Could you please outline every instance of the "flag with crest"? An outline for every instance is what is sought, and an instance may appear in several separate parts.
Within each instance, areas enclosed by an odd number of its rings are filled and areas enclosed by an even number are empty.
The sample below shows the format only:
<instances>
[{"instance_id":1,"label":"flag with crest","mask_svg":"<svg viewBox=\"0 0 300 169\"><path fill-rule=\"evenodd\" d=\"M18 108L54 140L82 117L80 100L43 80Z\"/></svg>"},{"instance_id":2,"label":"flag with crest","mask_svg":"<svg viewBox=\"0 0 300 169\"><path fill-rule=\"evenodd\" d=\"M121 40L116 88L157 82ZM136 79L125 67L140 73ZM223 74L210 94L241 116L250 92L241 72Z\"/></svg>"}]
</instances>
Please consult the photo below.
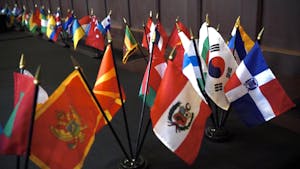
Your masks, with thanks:
<instances>
[{"instance_id":1,"label":"flag with crest","mask_svg":"<svg viewBox=\"0 0 300 169\"><path fill-rule=\"evenodd\" d=\"M197 157L201 144L204 133L206 121L211 112L209 107L195 91L191 84L178 68L169 60L165 74L162 80L153 106L150 114L154 133L165 146L188 164L191 165Z\"/></svg>"},{"instance_id":2,"label":"flag with crest","mask_svg":"<svg viewBox=\"0 0 300 169\"><path fill-rule=\"evenodd\" d=\"M49 98L44 105L37 110L36 114L32 140L31 155L30 157L33 162L41 168L60 168L58 169L82 168L85 159L94 141L96 131L99 121L102 117L99 109L89 90L87 85L78 70L74 70L59 86Z\"/></svg>"},{"instance_id":3,"label":"flag with crest","mask_svg":"<svg viewBox=\"0 0 300 169\"><path fill-rule=\"evenodd\" d=\"M256 43L252 49L240 64L233 75L229 80L225 86L225 93L228 99L231 103L232 108L236 111L243 121L249 126L255 126L272 119L277 116L285 112L291 108L295 106L295 105L288 96L266 63L258 43Z\"/></svg>"}]
</instances>

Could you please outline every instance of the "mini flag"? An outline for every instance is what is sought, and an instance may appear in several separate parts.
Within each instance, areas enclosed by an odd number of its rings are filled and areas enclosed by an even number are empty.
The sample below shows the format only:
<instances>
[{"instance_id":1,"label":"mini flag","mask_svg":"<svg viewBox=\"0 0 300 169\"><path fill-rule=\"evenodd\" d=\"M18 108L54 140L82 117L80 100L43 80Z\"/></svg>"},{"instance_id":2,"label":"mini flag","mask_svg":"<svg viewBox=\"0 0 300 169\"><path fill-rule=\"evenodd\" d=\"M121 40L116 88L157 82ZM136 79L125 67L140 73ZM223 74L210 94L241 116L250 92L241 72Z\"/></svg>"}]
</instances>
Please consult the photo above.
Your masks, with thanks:
<instances>
[{"instance_id":1,"label":"mini flag","mask_svg":"<svg viewBox=\"0 0 300 169\"><path fill-rule=\"evenodd\" d=\"M78 70L74 70L60 85L49 98L43 106L37 111L35 121L32 140L31 155L30 157L33 162L41 168L49 168L66 169L75 168L77 169L82 168L84 161L94 141L96 131L100 118L101 118L100 111L88 88Z\"/></svg>"},{"instance_id":2,"label":"mini flag","mask_svg":"<svg viewBox=\"0 0 300 169\"><path fill-rule=\"evenodd\" d=\"M154 30L155 29L155 25L152 20L152 17L149 17L147 20L147 22L144 28L144 32L142 40L142 47L147 48L145 49L149 50L149 46L151 39L151 30Z\"/></svg>"},{"instance_id":3,"label":"mini flag","mask_svg":"<svg viewBox=\"0 0 300 169\"><path fill-rule=\"evenodd\" d=\"M295 106L295 105L291 100L286 94L284 90L264 60L263 55L257 42L252 49L240 64L233 75L229 80L226 85L224 90L228 99L231 103L232 108L236 111L244 122L249 126L253 126L258 125L275 117Z\"/></svg>"},{"instance_id":4,"label":"mini flag","mask_svg":"<svg viewBox=\"0 0 300 169\"><path fill-rule=\"evenodd\" d=\"M102 51L104 50L105 46L104 38L102 34L97 27L98 23L96 16L92 16L92 20L90 24L90 29L85 40L85 44L89 46L93 47Z\"/></svg>"},{"instance_id":5,"label":"mini flag","mask_svg":"<svg viewBox=\"0 0 300 169\"><path fill-rule=\"evenodd\" d=\"M77 45L80 39L84 37L85 33L83 29L80 25L77 19L74 19L74 21L72 27L73 36L74 50L76 50Z\"/></svg>"},{"instance_id":6,"label":"mini flag","mask_svg":"<svg viewBox=\"0 0 300 169\"><path fill-rule=\"evenodd\" d=\"M155 134L163 144L188 164L191 165L197 156L200 149L201 144L205 128L206 121L211 112L209 107L194 90L191 84L178 68L169 60L165 74L162 80L153 106L150 114L152 122L153 130Z\"/></svg>"},{"instance_id":7,"label":"mini flag","mask_svg":"<svg viewBox=\"0 0 300 169\"><path fill-rule=\"evenodd\" d=\"M176 48L176 54L174 58L173 63L180 69L182 69L183 58L184 54L184 49L182 45L181 41L178 35L178 28L189 38L190 38L190 34L188 30L184 24L182 22L178 21L177 21L174 26L171 34L168 41L168 45L172 47L172 48Z\"/></svg>"},{"instance_id":8,"label":"mini flag","mask_svg":"<svg viewBox=\"0 0 300 169\"><path fill-rule=\"evenodd\" d=\"M29 76L18 73L14 73L14 108L3 130L3 132L0 136L0 154L20 155L24 155L26 151L30 124L31 115L33 111L33 107L35 91L34 78Z\"/></svg>"},{"instance_id":9,"label":"mini flag","mask_svg":"<svg viewBox=\"0 0 300 169\"><path fill-rule=\"evenodd\" d=\"M114 60L112 53L112 49L111 44L108 44L105 51L99 70L96 82L95 83L93 91L95 95L102 107L105 113L109 120L111 120L120 108L122 105L118 85L118 80L116 74L116 70L114 66ZM97 131L99 131L106 123L105 119L102 118L102 119L99 124ZM122 87L121 88L123 99L124 102L126 99L125 93Z\"/></svg>"},{"instance_id":10,"label":"mini flag","mask_svg":"<svg viewBox=\"0 0 300 169\"><path fill-rule=\"evenodd\" d=\"M129 57L130 56L138 49L138 45L137 42L134 37L129 27L127 26L129 25L126 25L125 32L124 40L123 53L123 58L122 60L123 64L127 64L126 63Z\"/></svg>"},{"instance_id":11,"label":"mini flag","mask_svg":"<svg viewBox=\"0 0 300 169\"><path fill-rule=\"evenodd\" d=\"M41 8L40 13L41 27L41 31L42 33L46 33L47 31L47 26L48 22L46 13L44 8Z\"/></svg>"},{"instance_id":12,"label":"mini flag","mask_svg":"<svg viewBox=\"0 0 300 169\"><path fill-rule=\"evenodd\" d=\"M158 19L156 26L156 31L155 36L156 34L156 42L155 42L158 47L158 48L162 54L163 56L165 53L165 52L168 42L168 36L164 28L159 20Z\"/></svg>"},{"instance_id":13,"label":"mini flag","mask_svg":"<svg viewBox=\"0 0 300 169\"><path fill-rule=\"evenodd\" d=\"M36 27L41 27L41 24L40 11L36 5L33 13L32 16L33 17L32 22L36 24L38 26Z\"/></svg>"},{"instance_id":14,"label":"mini flag","mask_svg":"<svg viewBox=\"0 0 300 169\"><path fill-rule=\"evenodd\" d=\"M57 41L59 34L59 33L56 28L56 23L54 18L55 17L51 15L48 20L47 31L46 33L47 37L55 42Z\"/></svg>"},{"instance_id":15,"label":"mini flag","mask_svg":"<svg viewBox=\"0 0 300 169\"><path fill-rule=\"evenodd\" d=\"M73 11L68 11L67 17L66 17L62 26L64 31L68 33L70 35L72 35L72 31L71 27L72 29L73 19L74 21Z\"/></svg>"},{"instance_id":16,"label":"mini flag","mask_svg":"<svg viewBox=\"0 0 300 169\"><path fill-rule=\"evenodd\" d=\"M103 36L106 35L107 31L110 30L110 26L111 22L110 15L107 16L107 17L102 20L100 24L97 24L97 27L100 31Z\"/></svg>"},{"instance_id":17,"label":"mini flag","mask_svg":"<svg viewBox=\"0 0 300 169\"><path fill-rule=\"evenodd\" d=\"M91 20L91 16L87 15L83 17L78 20L79 23L86 34L88 33L89 29L89 25L92 19Z\"/></svg>"},{"instance_id":18,"label":"mini flag","mask_svg":"<svg viewBox=\"0 0 300 169\"><path fill-rule=\"evenodd\" d=\"M200 66L202 67L201 69L207 69L205 64L201 57L199 58L197 58L196 52L197 48L196 50L193 43L193 41L188 38L184 33L185 32L180 31L178 34L180 38L182 45L184 49L184 56L183 60L182 69L183 74L187 77L193 86L195 90L203 100L205 100L200 90L200 86L203 90L204 88L204 84L202 83L204 79L202 81L201 79L203 78L200 71ZM198 62L200 61L201 63Z\"/></svg>"},{"instance_id":19,"label":"mini flag","mask_svg":"<svg viewBox=\"0 0 300 169\"><path fill-rule=\"evenodd\" d=\"M199 31L199 42L198 47L199 53L205 62L207 64L208 64L209 52L209 46L208 29L207 24L208 23L204 22L201 27Z\"/></svg>"},{"instance_id":20,"label":"mini flag","mask_svg":"<svg viewBox=\"0 0 300 169\"><path fill-rule=\"evenodd\" d=\"M167 64L164 57L157 47L157 45L154 45L154 47L152 57L153 57L152 60L150 71L150 76L148 82L148 89L145 88L147 88L147 84L146 84L149 74L148 76L148 71L150 64L150 62L148 62L147 68L146 68L142 82L139 93L139 96L142 98L145 94L146 96L146 104L150 107L152 107L153 104L162 78L163 78L165 70L166 70Z\"/></svg>"},{"instance_id":21,"label":"mini flag","mask_svg":"<svg viewBox=\"0 0 300 169\"><path fill-rule=\"evenodd\" d=\"M209 46L210 46L209 50L208 67L208 71L206 79L205 90L207 94L212 100L218 106L224 110L228 110L230 104L225 95L224 90L224 86L228 80L237 68L237 64L230 50L219 33L213 28L209 26L208 30L209 34Z\"/></svg>"},{"instance_id":22,"label":"mini flag","mask_svg":"<svg viewBox=\"0 0 300 169\"><path fill-rule=\"evenodd\" d=\"M38 26L36 23L35 21L34 23L34 16L33 13L30 17L29 22L29 28L30 32L35 33Z\"/></svg>"}]
</instances>

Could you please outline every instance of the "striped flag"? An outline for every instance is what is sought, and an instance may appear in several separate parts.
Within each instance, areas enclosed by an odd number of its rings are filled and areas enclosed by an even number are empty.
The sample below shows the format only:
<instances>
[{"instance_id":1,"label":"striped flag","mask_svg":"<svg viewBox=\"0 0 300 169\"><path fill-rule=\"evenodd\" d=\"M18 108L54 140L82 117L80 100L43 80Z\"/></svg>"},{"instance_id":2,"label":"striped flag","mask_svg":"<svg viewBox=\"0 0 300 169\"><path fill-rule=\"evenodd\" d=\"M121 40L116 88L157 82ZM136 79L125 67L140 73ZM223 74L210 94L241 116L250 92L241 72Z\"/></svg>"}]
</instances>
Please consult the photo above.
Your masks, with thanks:
<instances>
[{"instance_id":1,"label":"striped flag","mask_svg":"<svg viewBox=\"0 0 300 169\"><path fill-rule=\"evenodd\" d=\"M46 33L47 31L47 24L48 22L46 13L44 8L41 8L40 14L41 24L41 31L42 33Z\"/></svg>"},{"instance_id":2,"label":"striped flag","mask_svg":"<svg viewBox=\"0 0 300 169\"><path fill-rule=\"evenodd\" d=\"M188 164L191 165L194 161L198 154L201 144L205 128L206 121L211 112L209 107L194 90L191 84L188 80L176 66L169 60L165 74L162 80L153 106L150 113L154 133L163 144Z\"/></svg>"},{"instance_id":3,"label":"striped flag","mask_svg":"<svg viewBox=\"0 0 300 169\"><path fill-rule=\"evenodd\" d=\"M83 29L79 23L77 19L74 19L74 21L72 27L73 36L74 50L76 50L77 45L79 41L83 36L84 38L85 33Z\"/></svg>"}]
</instances>

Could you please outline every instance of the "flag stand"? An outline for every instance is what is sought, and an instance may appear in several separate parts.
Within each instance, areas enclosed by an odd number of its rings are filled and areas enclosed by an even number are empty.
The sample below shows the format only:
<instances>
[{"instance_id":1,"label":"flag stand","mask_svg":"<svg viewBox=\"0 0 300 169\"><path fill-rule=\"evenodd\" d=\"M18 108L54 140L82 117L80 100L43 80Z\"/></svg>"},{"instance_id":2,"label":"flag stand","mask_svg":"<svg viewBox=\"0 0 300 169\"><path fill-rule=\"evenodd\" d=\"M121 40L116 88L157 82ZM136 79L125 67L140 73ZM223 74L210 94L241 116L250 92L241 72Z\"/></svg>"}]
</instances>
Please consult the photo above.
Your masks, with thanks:
<instances>
[{"instance_id":1,"label":"flag stand","mask_svg":"<svg viewBox=\"0 0 300 169\"><path fill-rule=\"evenodd\" d=\"M131 160L131 161L127 159L123 160L120 164L120 165L119 169L148 169L148 164L146 160L142 157L140 156L139 158Z\"/></svg>"}]
</instances>

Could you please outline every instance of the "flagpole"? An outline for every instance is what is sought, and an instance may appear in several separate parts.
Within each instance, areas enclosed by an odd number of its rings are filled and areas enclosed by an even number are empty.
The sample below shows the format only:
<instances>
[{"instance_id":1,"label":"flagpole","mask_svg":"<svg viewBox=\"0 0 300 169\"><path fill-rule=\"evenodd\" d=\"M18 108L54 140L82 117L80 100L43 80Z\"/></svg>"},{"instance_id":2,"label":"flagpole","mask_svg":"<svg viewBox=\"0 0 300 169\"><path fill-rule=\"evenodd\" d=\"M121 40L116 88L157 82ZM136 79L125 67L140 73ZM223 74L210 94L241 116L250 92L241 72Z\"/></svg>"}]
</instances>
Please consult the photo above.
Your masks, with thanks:
<instances>
[{"instance_id":1,"label":"flagpole","mask_svg":"<svg viewBox=\"0 0 300 169\"><path fill-rule=\"evenodd\" d=\"M72 55L71 58L71 59L73 63L74 67L74 69L78 71L80 74L90 93L101 112L102 116L104 117L106 122L118 143L123 153L126 157L128 159L130 159L128 154L125 149L121 141L108 118L104 112L104 111L98 100L95 95L88 83L78 63Z\"/></svg>"},{"instance_id":2,"label":"flagpole","mask_svg":"<svg viewBox=\"0 0 300 169\"><path fill-rule=\"evenodd\" d=\"M118 87L120 97L121 101L122 108L123 112L125 127L126 131L127 139L129 147L131 158L132 160L133 156L132 147L130 135L128 125L127 115L124 104L122 91L121 89L119 77L116 63L114 57L113 58L113 62L116 74L116 76ZM112 45L111 46L111 49L113 49L112 40L112 38L109 30L108 29L107 36L108 40L108 44ZM111 55L114 56L113 54ZM111 51L113 52L113 50Z\"/></svg>"},{"instance_id":3,"label":"flagpole","mask_svg":"<svg viewBox=\"0 0 300 169\"><path fill-rule=\"evenodd\" d=\"M135 158L138 158L137 155L138 148L140 144L139 142L140 142L141 133L143 121L145 111L146 101L146 94L148 90L149 86L149 82L151 69L153 57L154 46L156 33L154 32L151 38L152 48L149 50L151 50L149 54L149 60L147 70L147 76L145 84L146 85L143 92L143 98L142 107L140 115L138 130L137 141L136 140L135 154Z\"/></svg>"},{"instance_id":4,"label":"flagpole","mask_svg":"<svg viewBox=\"0 0 300 169\"><path fill-rule=\"evenodd\" d=\"M41 66L39 65L36 71L35 76L34 85L35 83L35 89L33 105L33 110L31 116L30 126L29 131L29 136L27 145L27 149L25 159L25 169L28 169L29 157L31 153L31 146L33 131L34 127L33 129L35 119L36 109L38 95L39 87L39 80L40 68Z\"/></svg>"},{"instance_id":5,"label":"flagpole","mask_svg":"<svg viewBox=\"0 0 300 169\"><path fill-rule=\"evenodd\" d=\"M19 71L22 75L24 72L25 66L26 62L25 64L24 54L22 52L19 64ZM19 169L20 169L20 164L21 156L19 155L17 155L16 168Z\"/></svg>"}]
</instances>

